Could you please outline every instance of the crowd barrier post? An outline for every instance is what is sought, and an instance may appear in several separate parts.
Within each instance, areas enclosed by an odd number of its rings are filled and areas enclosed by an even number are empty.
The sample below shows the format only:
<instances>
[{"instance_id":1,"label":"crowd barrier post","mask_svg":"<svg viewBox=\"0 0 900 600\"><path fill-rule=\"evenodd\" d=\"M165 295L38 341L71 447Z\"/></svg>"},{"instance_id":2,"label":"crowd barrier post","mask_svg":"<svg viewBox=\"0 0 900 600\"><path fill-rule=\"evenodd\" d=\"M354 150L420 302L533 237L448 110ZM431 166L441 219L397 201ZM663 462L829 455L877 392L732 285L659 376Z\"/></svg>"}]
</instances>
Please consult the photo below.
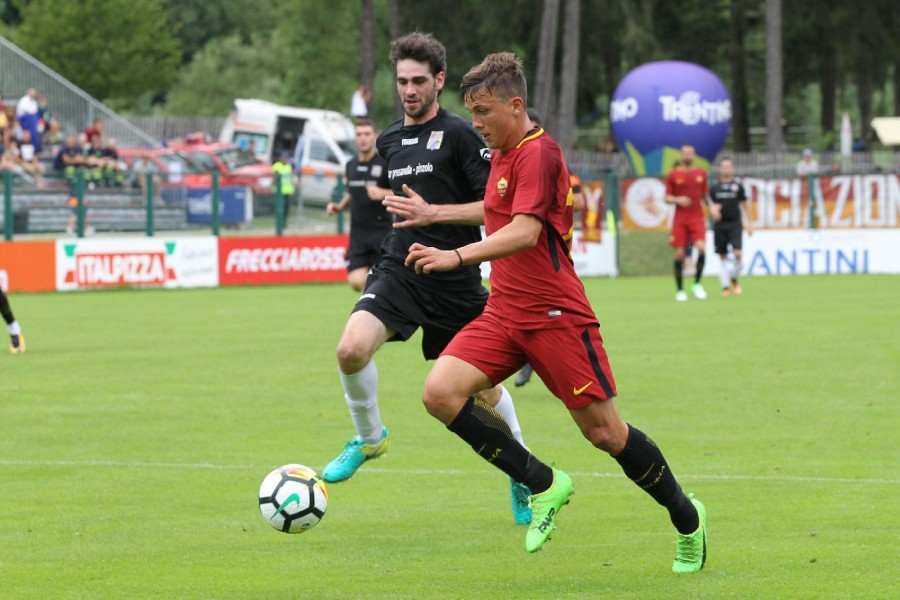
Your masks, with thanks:
<instances>
[{"instance_id":1,"label":"crowd barrier post","mask_svg":"<svg viewBox=\"0 0 900 600\"><path fill-rule=\"evenodd\" d=\"M345 191L343 177L338 176L336 184L332 194L332 202L338 203L343 198ZM345 227L344 212L342 211L337 213L336 220L338 234L343 234Z\"/></svg>"},{"instance_id":2,"label":"crowd barrier post","mask_svg":"<svg viewBox=\"0 0 900 600\"><path fill-rule=\"evenodd\" d=\"M809 208L809 229L816 229L815 216L815 203L816 199L814 190L815 188L814 184L816 177L812 174L807 175L807 182L808 190L807 192Z\"/></svg>"},{"instance_id":3,"label":"crowd barrier post","mask_svg":"<svg viewBox=\"0 0 900 600\"><path fill-rule=\"evenodd\" d=\"M147 237L154 237L154 203L153 199L155 194L154 183L154 178L152 173L145 173L146 185L145 187L146 191L145 204L146 208L145 212L146 216L146 223L145 230Z\"/></svg>"},{"instance_id":4,"label":"crowd barrier post","mask_svg":"<svg viewBox=\"0 0 900 600\"><path fill-rule=\"evenodd\" d=\"M13 180L12 171L5 171L2 173L3 179L4 217L4 238L8 241L12 240L14 231L13 212L12 198Z\"/></svg>"},{"instance_id":5,"label":"crowd barrier post","mask_svg":"<svg viewBox=\"0 0 900 600\"><path fill-rule=\"evenodd\" d=\"M278 173L275 179L275 234L278 236L282 236L284 230L285 210L285 198L282 189L282 180L281 173Z\"/></svg>"},{"instance_id":6,"label":"crowd barrier post","mask_svg":"<svg viewBox=\"0 0 900 600\"><path fill-rule=\"evenodd\" d=\"M220 208L219 204L220 198L220 194L219 173L214 171L212 175L211 183L212 187L211 192L211 219L212 235L218 237L220 233Z\"/></svg>"},{"instance_id":7,"label":"crowd barrier post","mask_svg":"<svg viewBox=\"0 0 900 600\"><path fill-rule=\"evenodd\" d=\"M76 169L75 191L76 227L76 234L78 238L83 238L85 231L85 177L83 169Z\"/></svg>"}]
</instances>

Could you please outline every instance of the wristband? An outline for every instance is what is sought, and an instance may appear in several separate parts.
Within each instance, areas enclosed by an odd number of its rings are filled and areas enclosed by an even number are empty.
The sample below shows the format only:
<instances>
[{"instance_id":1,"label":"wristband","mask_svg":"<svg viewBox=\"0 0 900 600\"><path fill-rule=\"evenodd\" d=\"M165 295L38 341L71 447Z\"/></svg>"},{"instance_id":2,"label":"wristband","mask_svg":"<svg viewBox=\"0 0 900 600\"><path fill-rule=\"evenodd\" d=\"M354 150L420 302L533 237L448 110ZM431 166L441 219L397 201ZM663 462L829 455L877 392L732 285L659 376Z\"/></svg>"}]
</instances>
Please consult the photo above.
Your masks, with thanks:
<instances>
[{"instance_id":1,"label":"wristband","mask_svg":"<svg viewBox=\"0 0 900 600\"><path fill-rule=\"evenodd\" d=\"M459 259L459 264L457 268L463 266L463 260L460 253L459 253L458 249L454 249L454 251L458 257Z\"/></svg>"}]
</instances>

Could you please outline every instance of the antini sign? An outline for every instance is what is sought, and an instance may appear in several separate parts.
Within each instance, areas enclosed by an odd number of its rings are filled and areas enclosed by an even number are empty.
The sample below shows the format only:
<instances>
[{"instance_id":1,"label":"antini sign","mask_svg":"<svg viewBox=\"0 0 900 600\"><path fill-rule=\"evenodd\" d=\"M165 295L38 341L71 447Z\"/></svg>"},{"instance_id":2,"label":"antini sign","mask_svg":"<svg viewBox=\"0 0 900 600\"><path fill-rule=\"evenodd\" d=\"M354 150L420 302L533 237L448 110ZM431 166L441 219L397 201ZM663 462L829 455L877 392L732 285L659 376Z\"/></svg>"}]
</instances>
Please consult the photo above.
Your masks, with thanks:
<instances>
[{"instance_id":1,"label":"antini sign","mask_svg":"<svg viewBox=\"0 0 900 600\"><path fill-rule=\"evenodd\" d=\"M618 145L625 153L636 176L660 175L668 172L679 155L681 146L687 142L696 148L699 166L708 166L726 141L731 119L731 100L723 84L715 74L702 66L682 61L660 61L643 65L629 72L618 85L611 100L610 113L613 134Z\"/></svg>"}]
</instances>

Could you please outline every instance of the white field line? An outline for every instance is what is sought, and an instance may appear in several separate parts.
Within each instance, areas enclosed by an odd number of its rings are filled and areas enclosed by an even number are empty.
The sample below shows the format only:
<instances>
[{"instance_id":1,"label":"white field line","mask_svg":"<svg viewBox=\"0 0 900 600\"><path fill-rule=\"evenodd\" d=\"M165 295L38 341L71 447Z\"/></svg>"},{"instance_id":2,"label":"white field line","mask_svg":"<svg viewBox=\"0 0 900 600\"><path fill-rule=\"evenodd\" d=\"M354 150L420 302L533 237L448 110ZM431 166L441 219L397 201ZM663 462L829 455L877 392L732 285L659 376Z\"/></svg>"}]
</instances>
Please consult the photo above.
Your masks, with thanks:
<instances>
[{"instance_id":1,"label":"white field line","mask_svg":"<svg viewBox=\"0 0 900 600\"><path fill-rule=\"evenodd\" d=\"M0 467L84 467L179 469L196 470L246 470L261 471L274 468L274 465L196 463L180 463L145 461L117 461L105 460L71 461L53 461L5 460L0 459ZM900 479L876 478L859 478L768 474L763 475L721 474L681 474L677 478L683 479L734 481L834 483L895 485L900 484ZM467 471L455 469L405 469L383 468L374 465L366 467L367 471L392 474L466 476L478 475L478 471ZM611 478L625 477L622 473L567 471L570 475L580 477Z\"/></svg>"}]
</instances>

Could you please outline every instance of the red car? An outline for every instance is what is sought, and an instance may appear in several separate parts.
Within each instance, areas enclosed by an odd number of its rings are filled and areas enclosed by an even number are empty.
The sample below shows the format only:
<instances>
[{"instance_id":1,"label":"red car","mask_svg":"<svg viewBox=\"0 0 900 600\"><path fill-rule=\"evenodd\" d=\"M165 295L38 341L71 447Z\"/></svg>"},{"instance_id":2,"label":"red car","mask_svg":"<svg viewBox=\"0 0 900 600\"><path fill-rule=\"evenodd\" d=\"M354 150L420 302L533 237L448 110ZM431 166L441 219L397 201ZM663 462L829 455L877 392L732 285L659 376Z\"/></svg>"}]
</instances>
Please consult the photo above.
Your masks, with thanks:
<instances>
[{"instance_id":1,"label":"red car","mask_svg":"<svg viewBox=\"0 0 900 600\"><path fill-rule=\"evenodd\" d=\"M250 186L254 193L263 193L267 194L272 192L273 177L270 165L260 161L250 152L230 143L212 142L204 135L192 134L182 139L170 140L166 146L171 150L175 150L186 155L194 162L209 172L218 172L220 176L220 185L243 185Z\"/></svg>"},{"instance_id":2,"label":"red car","mask_svg":"<svg viewBox=\"0 0 900 600\"><path fill-rule=\"evenodd\" d=\"M129 169L137 173L151 173L158 174L158 181L160 185L176 187L211 187L211 175L185 155L167 148L118 148L118 154L121 160L125 162Z\"/></svg>"}]
</instances>

